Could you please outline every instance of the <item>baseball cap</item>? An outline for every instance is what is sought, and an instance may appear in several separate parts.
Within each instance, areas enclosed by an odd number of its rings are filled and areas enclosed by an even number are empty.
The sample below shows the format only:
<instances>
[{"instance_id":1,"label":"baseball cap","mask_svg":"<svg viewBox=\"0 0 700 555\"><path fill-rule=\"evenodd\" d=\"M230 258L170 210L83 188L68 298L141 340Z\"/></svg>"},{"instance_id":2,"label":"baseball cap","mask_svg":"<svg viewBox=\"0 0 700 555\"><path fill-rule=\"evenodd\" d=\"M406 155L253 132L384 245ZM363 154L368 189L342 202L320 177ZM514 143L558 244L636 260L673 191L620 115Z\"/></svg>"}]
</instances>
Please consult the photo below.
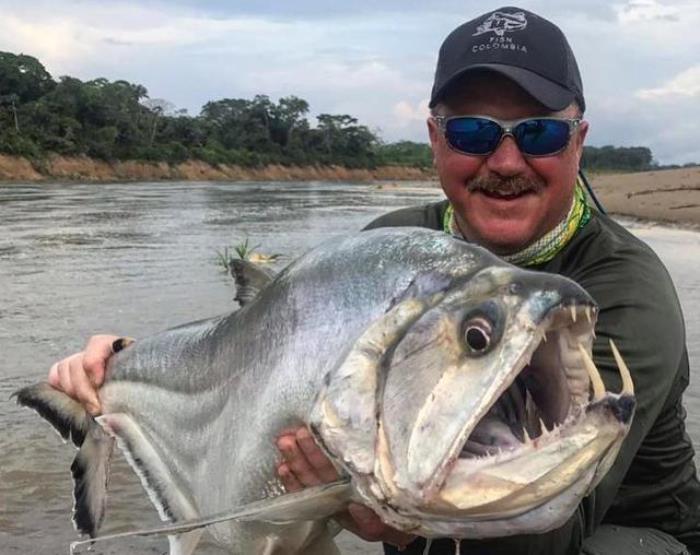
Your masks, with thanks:
<instances>
[{"instance_id":1,"label":"baseball cap","mask_svg":"<svg viewBox=\"0 0 700 555\"><path fill-rule=\"evenodd\" d=\"M430 103L431 109L444 97L450 86L467 73L476 70L487 70L496 72L515 82L543 105L553 111L561 110L576 100L581 110L585 110L582 82L574 55L562 31L551 22L529 11L515 7L504 7L480 16L458 27L447 36L440 49Z\"/></svg>"}]
</instances>

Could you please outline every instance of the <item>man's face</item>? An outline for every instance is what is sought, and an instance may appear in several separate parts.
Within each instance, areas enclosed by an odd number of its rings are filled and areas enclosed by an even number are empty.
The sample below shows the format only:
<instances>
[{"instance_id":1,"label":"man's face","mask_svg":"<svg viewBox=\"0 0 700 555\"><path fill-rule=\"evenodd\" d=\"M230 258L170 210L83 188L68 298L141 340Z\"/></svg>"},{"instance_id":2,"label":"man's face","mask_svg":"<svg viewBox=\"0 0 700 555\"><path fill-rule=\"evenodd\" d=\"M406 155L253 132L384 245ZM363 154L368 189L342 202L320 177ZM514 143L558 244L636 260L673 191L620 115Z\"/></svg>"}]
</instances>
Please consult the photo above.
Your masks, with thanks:
<instances>
[{"instance_id":1,"label":"man's face","mask_svg":"<svg viewBox=\"0 0 700 555\"><path fill-rule=\"evenodd\" d=\"M483 156L464 155L450 148L435 120L429 119L428 124L435 165L444 191L454 208L458 224L465 237L499 254L513 253L527 246L555 227L567 214L571 206L577 173L588 123L584 122L573 132L568 147L555 155L543 157L528 157L521 154L512 136L506 136L492 154ZM495 74L473 76L466 85L458 85L442 106L441 115L486 115L497 119L508 120L540 116L575 117L579 115L575 105L556 113L549 111L512 82ZM501 190L506 196L497 194Z\"/></svg>"}]
</instances>

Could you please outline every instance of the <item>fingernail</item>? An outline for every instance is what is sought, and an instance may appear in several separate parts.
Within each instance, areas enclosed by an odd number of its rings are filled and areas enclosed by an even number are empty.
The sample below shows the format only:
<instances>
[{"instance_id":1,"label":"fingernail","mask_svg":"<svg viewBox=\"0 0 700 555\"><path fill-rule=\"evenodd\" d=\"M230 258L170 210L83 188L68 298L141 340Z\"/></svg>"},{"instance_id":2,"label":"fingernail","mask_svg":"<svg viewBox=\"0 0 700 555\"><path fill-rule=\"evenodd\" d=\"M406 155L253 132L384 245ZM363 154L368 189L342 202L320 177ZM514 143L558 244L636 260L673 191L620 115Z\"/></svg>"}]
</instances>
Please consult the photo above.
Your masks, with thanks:
<instances>
[{"instance_id":1,"label":"fingernail","mask_svg":"<svg viewBox=\"0 0 700 555\"><path fill-rule=\"evenodd\" d=\"M135 342L135 340L131 338L126 337L122 337L115 340L112 344L112 352L117 353Z\"/></svg>"}]
</instances>

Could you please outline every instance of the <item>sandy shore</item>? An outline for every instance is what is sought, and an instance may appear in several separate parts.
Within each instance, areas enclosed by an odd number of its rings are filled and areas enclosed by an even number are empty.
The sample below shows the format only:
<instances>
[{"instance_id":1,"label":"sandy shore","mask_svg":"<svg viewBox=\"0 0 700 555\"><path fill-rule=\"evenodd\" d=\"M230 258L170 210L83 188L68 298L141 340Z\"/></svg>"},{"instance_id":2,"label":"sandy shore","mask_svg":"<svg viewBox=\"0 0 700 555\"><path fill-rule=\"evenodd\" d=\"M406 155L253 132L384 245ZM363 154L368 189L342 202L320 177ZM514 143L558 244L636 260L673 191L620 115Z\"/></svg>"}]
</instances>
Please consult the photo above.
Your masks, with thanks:
<instances>
[{"instance_id":1,"label":"sandy shore","mask_svg":"<svg viewBox=\"0 0 700 555\"><path fill-rule=\"evenodd\" d=\"M608 174L592 175L588 178L594 190L608 212L615 214L700 228L700 167L625 174Z\"/></svg>"}]
</instances>

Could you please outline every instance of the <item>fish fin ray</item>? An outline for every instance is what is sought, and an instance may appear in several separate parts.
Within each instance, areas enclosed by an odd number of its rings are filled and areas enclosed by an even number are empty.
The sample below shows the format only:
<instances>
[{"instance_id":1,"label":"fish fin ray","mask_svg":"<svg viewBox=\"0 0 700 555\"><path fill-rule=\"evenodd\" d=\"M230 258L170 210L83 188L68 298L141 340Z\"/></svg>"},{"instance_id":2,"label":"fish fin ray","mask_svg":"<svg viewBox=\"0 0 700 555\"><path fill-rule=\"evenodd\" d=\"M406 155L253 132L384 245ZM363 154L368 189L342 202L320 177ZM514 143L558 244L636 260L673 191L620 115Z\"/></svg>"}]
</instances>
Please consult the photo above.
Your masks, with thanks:
<instances>
[{"instance_id":1,"label":"fish fin ray","mask_svg":"<svg viewBox=\"0 0 700 555\"><path fill-rule=\"evenodd\" d=\"M65 441L71 441L79 450L71 466L74 502L72 518L75 529L94 538L105 515L107 484L109 473L109 463L114 441L106 435L87 412L82 405L46 382L41 382L22 389L13 394L20 405L33 409L59 433Z\"/></svg>"},{"instance_id":2,"label":"fish fin ray","mask_svg":"<svg viewBox=\"0 0 700 555\"><path fill-rule=\"evenodd\" d=\"M326 518L342 509L351 501L360 499L354 499L349 479L344 479L333 483L310 487L298 492L286 494L273 498L265 499L212 515L149 529L138 530L103 536L90 540L79 541L71 543L71 554L76 549L96 543L136 536L152 536L181 534L191 532L212 525L229 521L260 521L280 524Z\"/></svg>"},{"instance_id":3,"label":"fish fin ray","mask_svg":"<svg viewBox=\"0 0 700 555\"><path fill-rule=\"evenodd\" d=\"M252 301L258 294L263 289L273 280L274 274L269 270L263 268L248 260L242 259L231 259L230 264L230 271L236 285L236 294L234 298L242 307Z\"/></svg>"},{"instance_id":4,"label":"fish fin ray","mask_svg":"<svg viewBox=\"0 0 700 555\"><path fill-rule=\"evenodd\" d=\"M17 399L18 404L32 409L36 412L54 428L65 441L70 441L78 448L82 445L92 419L81 404L74 400L64 393L54 388L47 382L41 382L21 389L11 395Z\"/></svg>"},{"instance_id":5,"label":"fish fin ray","mask_svg":"<svg viewBox=\"0 0 700 555\"><path fill-rule=\"evenodd\" d=\"M200 515L187 494L178 487L179 481L168 468L147 435L131 417L123 413L111 413L100 416L96 419L105 431L116 438L117 444L132 468L140 479L145 491L156 508L162 521L175 522L186 519L196 518Z\"/></svg>"},{"instance_id":6,"label":"fish fin ray","mask_svg":"<svg viewBox=\"0 0 700 555\"><path fill-rule=\"evenodd\" d=\"M72 520L74 525L77 530L94 538L101 525L105 514L111 455L113 451L114 440L105 433L97 424L93 422L77 455L71 465L74 487L73 493L74 501Z\"/></svg>"}]
</instances>

